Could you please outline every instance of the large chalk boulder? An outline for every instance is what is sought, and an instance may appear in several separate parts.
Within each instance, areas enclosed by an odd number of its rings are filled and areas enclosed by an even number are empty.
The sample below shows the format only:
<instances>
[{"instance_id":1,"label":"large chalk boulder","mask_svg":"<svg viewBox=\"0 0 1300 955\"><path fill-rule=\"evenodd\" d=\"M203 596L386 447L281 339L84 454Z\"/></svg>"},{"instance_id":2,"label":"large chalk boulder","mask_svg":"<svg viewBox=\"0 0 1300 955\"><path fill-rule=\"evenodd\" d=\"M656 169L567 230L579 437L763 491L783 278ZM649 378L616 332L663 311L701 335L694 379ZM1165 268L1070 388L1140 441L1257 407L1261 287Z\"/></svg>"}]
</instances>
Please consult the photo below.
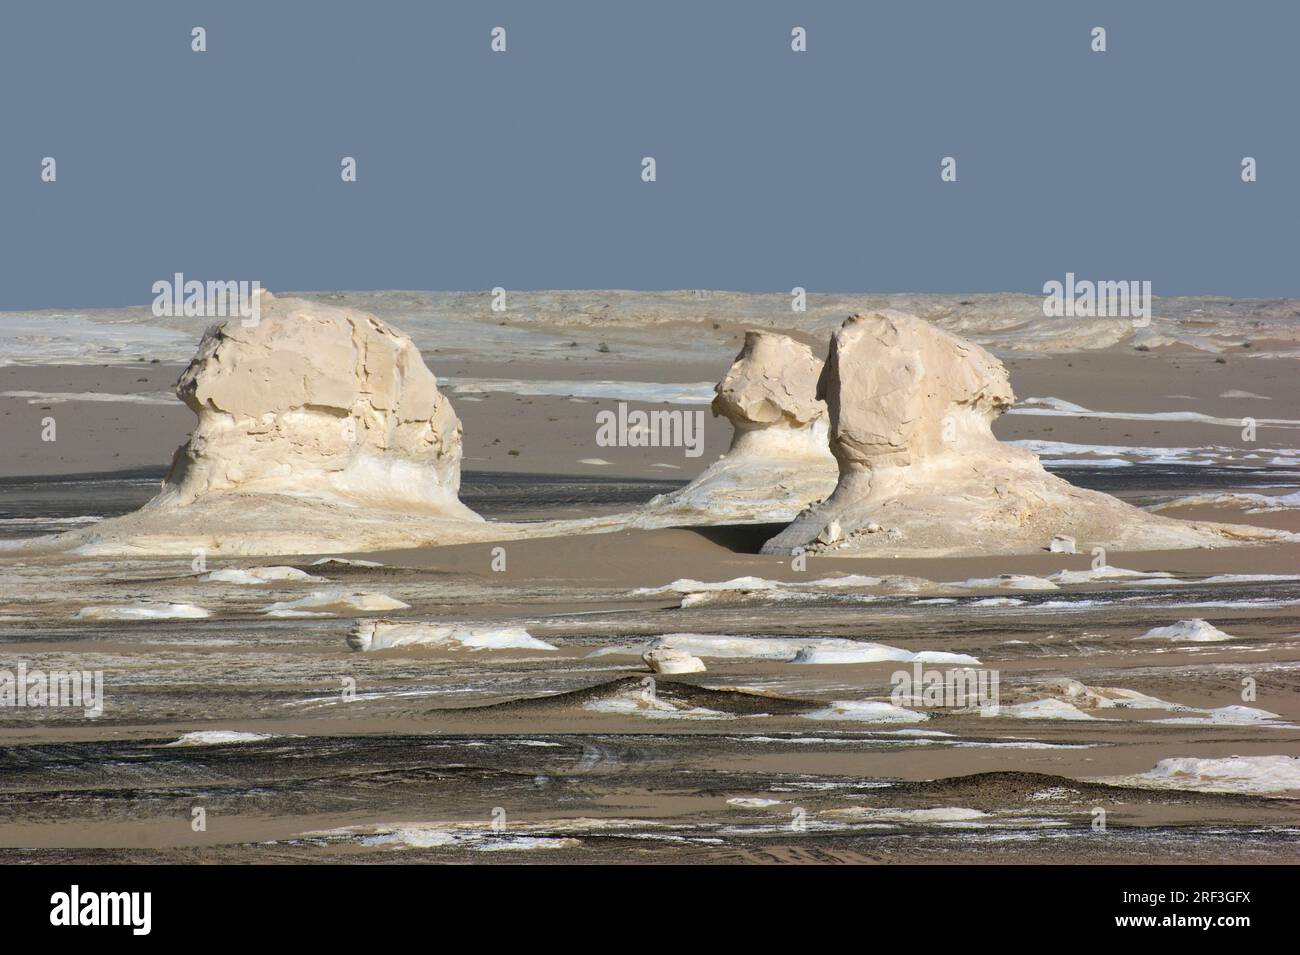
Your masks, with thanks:
<instances>
[{"instance_id":1,"label":"large chalk boulder","mask_svg":"<svg viewBox=\"0 0 1300 955\"><path fill-rule=\"evenodd\" d=\"M199 419L191 437L176 452L159 494L138 511L59 538L56 543L84 554L191 553L200 548L210 554L307 554L371 550L482 539L489 534L485 521L459 501L462 425L410 337L367 313L259 292L257 320L234 318L206 331L196 355L178 382L177 393ZM506 539L522 532L509 526L492 531Z\"/></svg>"},{"instance_id":2,"label":"large chalk boulder","mask_svg":"<svg viewBox=\"0 0 1300 955\"><path fill-rule=\"evenodd\" d=\"M1170 520L1144 512L1105 494L1078 488L1046 472L1033 453L998 441L991 431L992 421L1015 402L1005 367L984 349L910 315L887 311L850 317L834 335L816 394L828 404L830 450L838 463L838 482L829 498L804 510L787 528L763 546L764 553L789 554L799 548L823 554L901 556L976 555L1046 551L1055 537L1072 536L1083 551L1095 547L1151 550L1215 545L1271 536L1262 529Z\"/></svg>"},{"instance_id":3,"label":"large chalk boulder","mask_svg":"<svg viewBox=\"0 0 1300 955\"><path fill-rule=\"evenodd\" d=\"M260 293L260 321L232 320L206 332L197 355L178 381L177 394L196 414L199 422L189 440L178 451L154 507L184 507L205 496L235 492L287 494L376 506L432 511L446 516L475 519L456 497L460 481L461 423L409 337L368 314Z\"/></svg>"}]
</instances>

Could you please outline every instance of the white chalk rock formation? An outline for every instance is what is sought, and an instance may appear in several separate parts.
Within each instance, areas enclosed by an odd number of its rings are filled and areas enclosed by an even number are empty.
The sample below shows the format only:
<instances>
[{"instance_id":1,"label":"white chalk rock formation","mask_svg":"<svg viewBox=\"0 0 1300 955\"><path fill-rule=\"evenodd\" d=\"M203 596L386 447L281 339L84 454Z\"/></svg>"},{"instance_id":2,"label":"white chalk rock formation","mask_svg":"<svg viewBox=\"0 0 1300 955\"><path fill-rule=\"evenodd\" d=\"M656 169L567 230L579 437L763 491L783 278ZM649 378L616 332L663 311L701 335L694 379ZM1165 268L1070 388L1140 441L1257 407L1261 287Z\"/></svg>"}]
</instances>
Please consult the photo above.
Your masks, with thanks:
<instances>
[{"instance_id":1,"label":"white chalk rock formation","mask_svg":"<svg viewBox=\"0 0 1300 955\"><path fill-rule=\"evenodd\" d=\"M1263 529L1172 520L1147 513L1102 493L1077 488L1045 471L1034 454L996 440L990 423L1015 402L1004 365L982 348L903 313L888 311L850 317L834 335L817 394L828 403L831 451L839 464L839 481L829 498L803 511L790 526L763 546L764 553L788 554L800 546L813 553L895 556L976 555L1041 552L1055 536L1070 536L1084 551L1094 546L1143 550L1211 546L1277 536Z\"/></svg>"},{"instance_id":2,"label":"white chalk rock formation","mask_svg":"<svg viewBox=\"0 0 1300 955\"><path fill-rule=\"evenodd\" d=\"M234 318L206 332L196 356L178 382L177 393L199 418L193 434L176 453L160 493L137 513L99 523L80 535L79 553L186 553L198 546L213 554L298 554L376 549L482 538L484 521L458 500L462 425L409 337L366 313L260 292L258 321Z\"/></svg>"},{"instance_id":3,"label":"white chalk rock formation","mask_svg":"<svg viewBox=\"0 0 1300 955\"><path fill-rule=\"evenodd\" d=\"M460 482L461 424L410 338L371 316L261 293L261 320L254 324L233 320L209 330L177 386L178 396L197 414L198 424L187 443L179 449L154 507L183 507L204 496L234 492L279 493L335 499L341 502L422 510L465 519L476 518L456 497Z\"/></svg>"},{"instance_id":4,"label":"white chalk rock formation","mask_svg":"<svg viewBox=\"0 0 1300 955\"><path fill-rule=\"evenodd\" d=\"M734 428L730 450L683 489L654 499L644 509L650 514L715 519L719 522L760 522L789 520L811 502L825 497L835 485L837 467L828 447L826 405L815 395L822 364L809 347L776 332L748 331L742 349L722 380L715 387L712 414L729 418Z\"/></svg>"},{"instance_id":5,"label":"white chalk rock formation","mask_svg":"<svg viewBox=\"0 0 1300 955\"><path fill-rule=\"evenodd\" d=\"M661 674L682 674L704 672L706 668L702 660L685 651L665 645L659 645L646 650L641 657L653 672Z\"/></svg>"}]
</instances>

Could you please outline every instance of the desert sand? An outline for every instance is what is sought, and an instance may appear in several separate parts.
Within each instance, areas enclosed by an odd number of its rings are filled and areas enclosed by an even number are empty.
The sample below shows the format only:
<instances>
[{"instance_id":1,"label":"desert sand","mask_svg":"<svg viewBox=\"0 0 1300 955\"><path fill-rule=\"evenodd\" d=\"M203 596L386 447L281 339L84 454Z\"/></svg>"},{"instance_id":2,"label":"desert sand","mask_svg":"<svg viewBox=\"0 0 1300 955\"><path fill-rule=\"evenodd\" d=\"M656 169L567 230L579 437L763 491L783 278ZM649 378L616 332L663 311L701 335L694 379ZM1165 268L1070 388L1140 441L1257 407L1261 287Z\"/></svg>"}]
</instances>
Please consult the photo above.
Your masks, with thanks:
<instances>
[{"instance_id":1,"label":"desert sand","mask_svg":"<svg viewBox=\"0 0 1300 955\"><path fill-rule=\"evenodd\" d=\"M102 671L104 713L36 706L0 710L0 856L8 860L202 861L1296 861L1292 832L1300 795L1298 504L1296 325L1277 304L1160 300L1151 328L1047 321L1015 297L844 296L793 316L778 297L657 293L536 293L502 318L475 296L368 293L305 297L341 312L377 315L376 335L406 359L400 383L370 367L304 402L322 411L303 420L254 387L207 390L203 370L233 346L179 321L103 313L124 329L119 353L29 341L0 368L0 413L6 444L0 562L0 667ZM963 435L1036 487L1088 501L1083 527L1052 520L984 546L958 547L901 524L916 548L806 546L802 556L762 551L843 479L831 442L841 412L816 394L830 340L851 314L904 309L988 354L981 386L963 392L945 375L943 400L981 393ZM890 698L895 673L964 658L1000 675L1000 713ZM596 413L626 407L703 412L705 454L693 459L675 447L596 447ZM1258 540L1172 540L1152 528L1257 527ZM667 646L700 660L703 671L655 674L643 657ZM222 541L258 534L312 547L256 553ZM392 451L411 466L413 477L355 462ZM304 387L325 387L328 355L313 351ZM944 453L910 435L886 453ZM1054 533L1076 537L1078 554L1049 551ZM54 416L59 439L40 441L41 419ZM190 828L193 807L207 808L207 831ZM132 546L95 551L87 542L125 539ZM264 429L231 428L247 409ZM196 566L195 535L214 546ZM838 522L854 540L852 506ZM235 459L266 467L222 470Z\"/></svg>"}]
</instances>

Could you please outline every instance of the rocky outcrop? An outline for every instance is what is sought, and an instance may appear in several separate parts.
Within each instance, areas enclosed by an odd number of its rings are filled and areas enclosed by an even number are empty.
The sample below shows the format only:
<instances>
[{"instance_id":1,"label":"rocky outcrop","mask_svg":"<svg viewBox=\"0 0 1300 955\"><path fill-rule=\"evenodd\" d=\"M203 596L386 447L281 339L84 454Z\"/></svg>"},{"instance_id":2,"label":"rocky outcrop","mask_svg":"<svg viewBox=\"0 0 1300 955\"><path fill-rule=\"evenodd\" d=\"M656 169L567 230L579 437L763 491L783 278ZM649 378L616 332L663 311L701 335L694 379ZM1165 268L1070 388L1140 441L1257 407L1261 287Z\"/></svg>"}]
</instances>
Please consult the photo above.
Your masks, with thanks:
<instances>
[{"instance_id":1,"label":"rocky outcrop","mask_svg":"<svg viewBox=\"0 0 1300 955\"><path fill-rule=\"evenodd\" d=\"M140 510L62 539L83 554L188 553L199 547L211 554L304 554L447 543L484 538L485 521L459 501L461 424L409 337L367 313L260 292L258 321L233 319L206 332L197 354L177 383L177 393L199 418L191 437L177 451L159 494ZM517 536L517 529L502 528L501 537Z\"/></svg>"},{"instance_id":2,"label":"rocky outcrop","mask_svg":"<svg viewBox=\"0 0 1300 955\"><path fill-rule=\"evenodd\" d=\"M177 394L199 417L193 434L174 456L172 468L151 508L183 507L207 496L234 493L282 494L366 505L418 510L466 520L478 518L458 501L462 425L409 337L366 314L262 294L259 322L232 321L209 330L177 386Z\"/></svg>"},{"instance_id":3,"label":"rocky outcrop","mask_svg":"<svg viewBox=\"0 0 1300 955\"><path fill-rule=\"evenodd\" d=\"M834 335L816 394L828 404L830 449L838 464L838 482L829 498L805 510L781 533L764 545L764 553L789 554L799 547L817 553L895 556L977 555L1044 551L1059 536L1073 537L1081 551L1099 547L1149 550L1207 546L1272 535L1263 529L1169 520L1137 509L1107 495L1075 487L1045 472L1034 454L996 440L990 423L1015 401L1004 366L984 349L903 313L889 311L850 317Z\"/></svg>"},{"instance_id":4,"label":"rocky outcrop","mask_svg":"<svg viewBox=\"0 0 1300 955\"><path fill-rule=\"evenodd\" d=\"M734 430L729 450L684 489L653 499L646 507L647 514L688 520L709 519L734 522L789 520L810 502L826 496L835 485L836 466L827 444L827 406L815 394L822 364L809 347L776 332L748 331L741 351L715 390L712 413L730 420Z\"/></svg>"}]
</instances>

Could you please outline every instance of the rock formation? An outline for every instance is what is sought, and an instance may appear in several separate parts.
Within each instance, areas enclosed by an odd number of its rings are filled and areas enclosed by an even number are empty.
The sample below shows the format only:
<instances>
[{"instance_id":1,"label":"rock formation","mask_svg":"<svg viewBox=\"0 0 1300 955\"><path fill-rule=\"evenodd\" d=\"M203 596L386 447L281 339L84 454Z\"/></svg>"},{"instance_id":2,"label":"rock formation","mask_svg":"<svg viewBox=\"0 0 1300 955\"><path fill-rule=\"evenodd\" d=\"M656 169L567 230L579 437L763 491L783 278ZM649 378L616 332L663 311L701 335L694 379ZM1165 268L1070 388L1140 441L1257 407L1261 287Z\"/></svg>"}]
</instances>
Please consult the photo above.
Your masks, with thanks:
<instances>
[{"instance_id":1,"label":"rock formation","mask_svg":"<svg viewBox=\"0 0 1300 955\"><path fill-rule=\"evenodd\" d=\"M767 552L877 553L903 556L1029 552L1047 549L1054 538L1073 537L1082 553L1097 545L1150 550L1277 538L1279 531L1179 521L1148 514L1102 494L1078 489L1046 473L1031 452L998 443L989 423L1014 401L1003 365L982 349L905 314L883 313L851 318L835 335L825 368L808 347L780 334L753 331L717 389L712 409L734 423L730 449L690 485L630 513L527 523L486 522L458 500L462 428L410 338L367 313L260 293L260 322L231 321L207 332L177 391L199 418L194 433L177 452L159 494L137 512L22 546L100 556L137 554L306 555L718 523L794 522L764 547Z\"/></svg>"},{"instance_id":2,"label":"rock formation","mask_svg":"<svg viewBox=\"0 0 1300 955\"><path fill-rule=\"evenodd\" d=\"M187 443L177 450L162 490L150 507L188 506L204 496L236 492L306 496L374 506L410 508L462 519L478 519L459 502L461 424L410 338L369 315L262 294L260 322L231 321L208 330L195 357L177 383L177 394L198 417L198 424Z\"/></svg>"},{"instance_id":3,"label":"rock formation","mask_svg":"<svg viewBox=\"0 0 1300 955\"><path fill-rule=\"evenodd\" d=\"M803 511L792 524L763 547L765 553L788 554L800 546L812 552L891 556L978 555L1045 551L1055 536L1069 535L1084 552L1095 546L1147 550L1207 546L1275 535L1261 529L1170 520L1141 511L1105 494L1077 488L1045 472L1034 454L996 440L990 423L1015 401L1004 366L984 349L903 313L887 312L853 316L834 334L817 393L828 405L830 450L839 464L839 481L829 498Z\"/></svg>"},{"instance_id":4,"label":"rock formation","mask_svg":"<svg viewBox=\"0 0 1300 955\"><path fill-rule=\"evenodd\" d=\"M659 645L647 649L642 655L642 659L654 673L673 675L703 672L707 669L705 664L697 657L685 651L679 650L667 645Z\"/></svg>"},{"instance_id":5,"label":"rock formation","mask_svg":"<svg viewBox=\"0 0 1300 955\"><path fill-rule=\"evenodd\" d=\"M729 450L684 489L653 499L646 507L648 513L699 522L699 518L736 522L789 521L802 507L828 494L835 484L835 461L828 448L826 406L815 394L822 366L809 347L776 332L748 331L741 351L715 390L712 413L730 419L734 430Z\"/></svg>"},{"instance_id":6,"label":"rock formation","mask_svg":"<svg viewBox=\"0 0 1300 955\"><path fill-rule=\"evenodd\" d=\"M389 547L482 538L483 520L459 501L461 424L409 337L366 313L261 293L259 321L232 319L209 330L177 386L178 396L199 416L195 431L177 453L159 494L135 514L103 522L80 534L80 553L158 552L179 554L200 546L212 553L309 553Z\"/></svg>"}]
</instances>

